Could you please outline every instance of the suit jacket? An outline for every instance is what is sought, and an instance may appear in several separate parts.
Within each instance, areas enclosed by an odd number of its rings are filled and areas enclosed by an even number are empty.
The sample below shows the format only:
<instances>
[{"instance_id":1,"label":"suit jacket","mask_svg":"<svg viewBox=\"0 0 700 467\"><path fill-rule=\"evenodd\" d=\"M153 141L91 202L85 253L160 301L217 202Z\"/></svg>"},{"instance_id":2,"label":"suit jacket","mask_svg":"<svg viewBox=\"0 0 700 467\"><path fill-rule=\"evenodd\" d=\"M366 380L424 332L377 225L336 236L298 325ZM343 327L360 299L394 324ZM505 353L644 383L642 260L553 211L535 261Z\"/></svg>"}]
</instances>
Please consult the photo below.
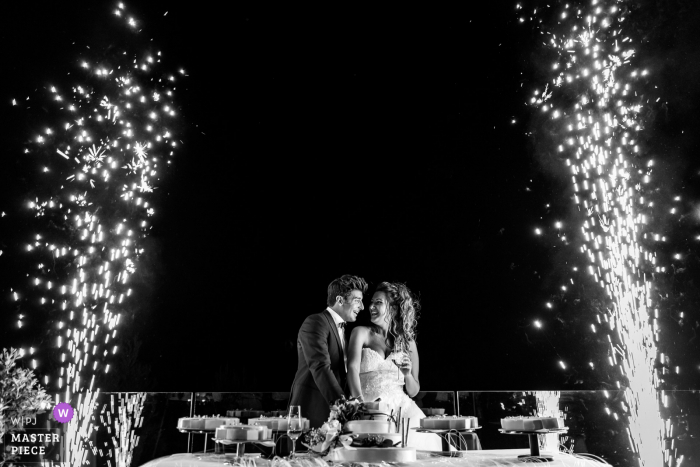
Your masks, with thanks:
<instances>
[{"instance_id":1,"label":"suit jacket","mask_svg":"<svg viewBox=\"0 0 700 467\"><path fill-rule=\"evenodd\" d=\"M297 342L298 366L290 394L290 405L300 405L302 417L309 418L311 427L319 427L327 420L330 413L330 404L345 394L346 378L346 373L343 350L337 326L329 312L325 309L322 313L314 314L307 317L299 330Z\"/></svg>"}]
</instances>

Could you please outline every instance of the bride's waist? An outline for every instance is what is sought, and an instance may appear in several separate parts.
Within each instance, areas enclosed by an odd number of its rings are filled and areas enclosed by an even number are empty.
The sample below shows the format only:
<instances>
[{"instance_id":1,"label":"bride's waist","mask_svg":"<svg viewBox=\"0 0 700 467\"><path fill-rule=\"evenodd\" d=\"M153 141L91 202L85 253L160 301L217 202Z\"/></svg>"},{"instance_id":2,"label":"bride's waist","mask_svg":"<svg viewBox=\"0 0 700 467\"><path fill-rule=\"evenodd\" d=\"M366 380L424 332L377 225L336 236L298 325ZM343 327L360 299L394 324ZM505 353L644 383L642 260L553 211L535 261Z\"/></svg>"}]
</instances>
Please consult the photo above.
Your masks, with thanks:
<instances>
[{"instance_id":1,"label":"bride's waist","mask_svg":"<svg viewBox=\"0 0 700 467\"><path fill-rule=\"evenodd\" d=\"M400 377L401 373L399 371L398 373L396 369L378 369L376 370L375 370L360 372L360 376L372 375L376 374L387 375L392 375L393 379L397 381Z\"/></svg>"},{"instance_id":2,"label":"bride's waist","mask_svg":"<svg viewBox=\"0 0 700 467\"><path fill-rule=\"evenodd\" d=\"M371 381L382 385L395 386L403 386L404 382L403 378L397 378L396 371L394 370L376 370L374 371L360 373L360 379L363 381Z\"/></svg>"}]
</instances>

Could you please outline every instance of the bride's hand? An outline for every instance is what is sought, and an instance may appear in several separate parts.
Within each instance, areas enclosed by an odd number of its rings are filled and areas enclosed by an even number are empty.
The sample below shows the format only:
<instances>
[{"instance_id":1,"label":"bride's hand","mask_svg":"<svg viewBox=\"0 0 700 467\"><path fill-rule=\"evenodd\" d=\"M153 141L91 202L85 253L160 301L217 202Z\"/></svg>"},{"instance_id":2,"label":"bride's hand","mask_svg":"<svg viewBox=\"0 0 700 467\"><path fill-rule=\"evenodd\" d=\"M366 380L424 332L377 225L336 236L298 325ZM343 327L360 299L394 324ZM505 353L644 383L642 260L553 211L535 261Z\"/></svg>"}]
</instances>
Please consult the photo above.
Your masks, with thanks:
<instances>
[{"instance_id":1,"label":"bride's hand","mask_svg":"<svg viewBox=\"0 0 700 467\"><path fill-rule=\"evenodd\" d=\"M404 377L408 376L411 372L412 368L412 363L410 357L404 353L399 363L398 362L398 366L400 370L404 375Z\"/></svg>"}]
</instances>

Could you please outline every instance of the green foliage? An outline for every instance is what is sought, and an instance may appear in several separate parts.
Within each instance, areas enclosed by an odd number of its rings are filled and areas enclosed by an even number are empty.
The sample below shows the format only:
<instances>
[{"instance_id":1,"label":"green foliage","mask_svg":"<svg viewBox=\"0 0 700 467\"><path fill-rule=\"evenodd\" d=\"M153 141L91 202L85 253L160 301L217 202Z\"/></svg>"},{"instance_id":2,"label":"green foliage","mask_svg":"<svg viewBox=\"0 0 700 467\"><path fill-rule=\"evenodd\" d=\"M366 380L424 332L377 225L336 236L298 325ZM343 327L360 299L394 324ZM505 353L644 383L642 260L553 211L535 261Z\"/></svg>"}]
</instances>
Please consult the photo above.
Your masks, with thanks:
<instances>
[{"instance_id":1,"label":"green foliage","mask_svg":"<svg viewBox=\"0 0 700 467\"><path fill-rule=\"evenodd\" d=\"M17 367L17 362L21 357L18 349L11 348L10 350L4 349L0 357L0 444L4 434L19 431L24 431L22 425L11 424L11 419L24 419L28 417L33 417L51 406L51 398L37 380L32 370ZM0 467L6 464L12 466L13 457L3 449L0 460Z\"/></svg>"}]
</instances>

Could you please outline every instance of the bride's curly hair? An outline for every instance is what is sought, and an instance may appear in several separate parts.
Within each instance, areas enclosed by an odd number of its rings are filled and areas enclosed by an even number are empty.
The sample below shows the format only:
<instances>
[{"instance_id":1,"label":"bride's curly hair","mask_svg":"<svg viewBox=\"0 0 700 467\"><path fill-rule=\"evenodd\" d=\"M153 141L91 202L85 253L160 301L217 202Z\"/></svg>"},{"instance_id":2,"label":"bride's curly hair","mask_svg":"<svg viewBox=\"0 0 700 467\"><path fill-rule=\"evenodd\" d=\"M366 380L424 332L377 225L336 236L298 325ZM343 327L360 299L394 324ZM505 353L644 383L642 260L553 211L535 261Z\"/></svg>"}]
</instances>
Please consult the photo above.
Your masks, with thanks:
<instances>
[{"instance_id":1,"label":"bride's curly hair","mask_svg":"<svg viewBox=\"0 0 700 467\"><path fill-rule=\"evenodd\" d=\"M416 336L416 327L421 306L419 301L405 284L401 283L382 282L377 287L375 292L382 292L386 294L388 299L387 314L386 316L389 322L389 329L386 339L387 345L389 348L389 336L394 337L394 344L393 348L396 350L402 350L408 353L409 349L409 343L415 340Z\"/></svg>"}]
</instances>

